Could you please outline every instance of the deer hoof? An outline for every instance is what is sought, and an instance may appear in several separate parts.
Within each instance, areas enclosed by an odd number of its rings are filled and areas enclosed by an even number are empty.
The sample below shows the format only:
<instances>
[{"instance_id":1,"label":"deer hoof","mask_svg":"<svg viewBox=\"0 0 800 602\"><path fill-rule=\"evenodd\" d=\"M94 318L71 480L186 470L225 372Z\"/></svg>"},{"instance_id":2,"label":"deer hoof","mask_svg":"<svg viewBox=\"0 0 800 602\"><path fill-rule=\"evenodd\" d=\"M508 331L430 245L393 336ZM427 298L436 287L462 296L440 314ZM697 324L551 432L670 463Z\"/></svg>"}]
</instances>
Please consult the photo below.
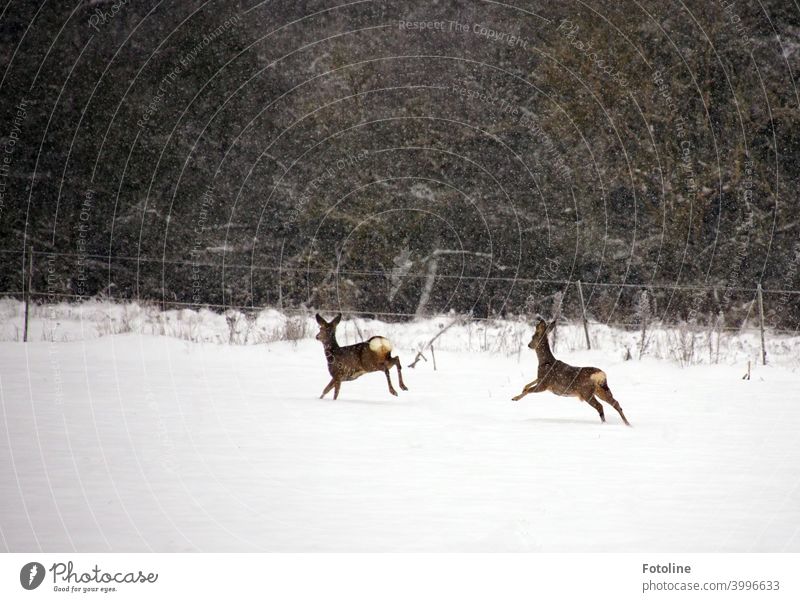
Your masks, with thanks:
<instances>
[{"instance_id":1,"label":"deer hoof","mask_svg":"<svg viewBox=\"0 0 800 602\"><path fill-rule=\"evenodd\" d=\"M395 396L398 396L398 394L396 390L392 389L390 389L390 393Z\"/></svg>"},{"instance_id":2,"label":"deer hoof","mask_svg":"<svg viewBox=\"0 0 800 602\"><path fill-rule=\"evenodd\" d=\"M408 387L403 384L400 385L400 386L402 390L407 391L408 391Z\"/></svg>"}]
</instances>

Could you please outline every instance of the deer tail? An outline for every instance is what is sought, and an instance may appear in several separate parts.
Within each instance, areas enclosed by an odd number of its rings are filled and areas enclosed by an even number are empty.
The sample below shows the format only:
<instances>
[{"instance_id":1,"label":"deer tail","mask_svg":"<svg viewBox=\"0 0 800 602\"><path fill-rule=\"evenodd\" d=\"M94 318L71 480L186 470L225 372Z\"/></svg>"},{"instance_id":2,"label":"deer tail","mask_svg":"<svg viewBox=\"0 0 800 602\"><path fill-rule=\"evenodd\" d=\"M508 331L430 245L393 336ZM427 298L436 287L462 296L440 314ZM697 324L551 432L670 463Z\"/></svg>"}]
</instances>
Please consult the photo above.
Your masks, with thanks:
<instances>
[{"instance_id":1,"label":"deer tail","mask_svg":"<svg viewBox=\"0 0 800 602\"><path fill-rule=\"evenodd\" d=\"M598 370L592 374L591 373L590 379L595 385L606 391L610 391L609 387L608 387L606 374L602 370Z\"/></svg>"},{"instance_id":2,"label":"deer tail","mask_svg":"<svg viewBox=\"0 0 800 602\"><path fill-rule=\"evenodd\" d=\"M382 353L386 355L389 355L393 349L392 344L389 340L383 337L378 336L376 337L372 337L369 341L369 346L372 351L378 353Z\"/></svg>"}]
</instances>

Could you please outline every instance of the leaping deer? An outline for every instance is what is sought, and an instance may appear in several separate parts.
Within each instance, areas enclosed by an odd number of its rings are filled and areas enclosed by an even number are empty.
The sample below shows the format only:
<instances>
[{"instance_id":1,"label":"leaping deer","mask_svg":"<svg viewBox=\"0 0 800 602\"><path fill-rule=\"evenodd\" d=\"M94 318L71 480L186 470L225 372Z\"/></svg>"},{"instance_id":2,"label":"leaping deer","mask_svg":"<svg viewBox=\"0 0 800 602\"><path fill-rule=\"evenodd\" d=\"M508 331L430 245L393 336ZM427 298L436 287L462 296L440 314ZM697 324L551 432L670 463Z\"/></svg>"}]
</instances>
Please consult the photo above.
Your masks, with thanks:
<instances>
[{"instance_id":1,"label":"leaping deer","mask_svg":"<svg viewBox=\"0 0 800 602\"><path fill-rule=\"evenodd\" d=\"M618 411L625 425L630 426L619 404L608 387L606 375L602 370L592 367L574 367L556 359L550 348L547 336L554 328L555 320L549 324L540 318L535 327L535 331L528 346L536 352L538 360L538 371L536 379L524 386L520 394L511 399L517 401L530 393L549 391L557 395L577 397L591 405L599 414L602 422L605 422L604 410L597 398L606 402Z\"/></svg>"},{"instance_id":2,"label":"leaping deer","mask_svg":"<svg viewBox=\"0 0 800 602\"><path fill-rule=\"evenodd\" d=\"M368 341L343 347L339 346L336 340L335 331L341 319L340 313L330 322L326 322L318 313L315 318L321 329L315 338L323 343L326 358L329 372L332 378L321 394L320 400L333 388L334 392L333 399L337 399L342 381L354 380L364 374L381 370L385 373L390 393L397 396L397 392L392 385L389 369L394 365L397 369L399 383L401 390L408 390L402 379L401 366L399 358L391 356L392 346L391 342L384 337L378 336L371 337Z\"/></svg>"}]
</instances>

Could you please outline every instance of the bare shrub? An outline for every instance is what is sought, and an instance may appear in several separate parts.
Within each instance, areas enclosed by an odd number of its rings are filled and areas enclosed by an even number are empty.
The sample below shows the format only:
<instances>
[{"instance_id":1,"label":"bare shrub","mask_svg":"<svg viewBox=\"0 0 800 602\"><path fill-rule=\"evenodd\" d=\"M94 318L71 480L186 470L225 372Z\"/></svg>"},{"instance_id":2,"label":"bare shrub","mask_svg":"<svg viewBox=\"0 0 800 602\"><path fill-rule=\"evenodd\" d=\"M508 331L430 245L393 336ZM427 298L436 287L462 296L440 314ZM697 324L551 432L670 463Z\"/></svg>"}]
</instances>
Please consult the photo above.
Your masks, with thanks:
<instances>
[{"instance_id":1,"label":"bare shrub","mask_svg":"<svg viewBox=\"0 0 800 602\"><path fill-rule=\"evenodd\" d=\"M691 322L681 322L675 331L668 331L668 337L671 341L669 346L672 358L675 360L683 367L696 363L695 351L696 343L696 336L695 325L692 320Z\"/></svg>"},{"instance_id":2,"label":"bare shrub","mask_svg":"<svg viewBox=\"0 0 800 602\"><path fill-rule=\"evenodd\" d=\"M228 341L230 344L234 344L236 339L238 327L238 323L240 318L240 314L237 310L229 309L224 313L229 332Z\"/></svg>"},{"instance_id":3,"label":"bare shrub","mask_svg":"<svg viewBox=\"0 0 800 602\"><path fill-rule=\"evenodd\" d=\"M308 327L308 322L305 315L290 316L285 319L282 340L290 341L295 343L300 340L307 338L309 336Z\"/></svg>"}]
</instances>

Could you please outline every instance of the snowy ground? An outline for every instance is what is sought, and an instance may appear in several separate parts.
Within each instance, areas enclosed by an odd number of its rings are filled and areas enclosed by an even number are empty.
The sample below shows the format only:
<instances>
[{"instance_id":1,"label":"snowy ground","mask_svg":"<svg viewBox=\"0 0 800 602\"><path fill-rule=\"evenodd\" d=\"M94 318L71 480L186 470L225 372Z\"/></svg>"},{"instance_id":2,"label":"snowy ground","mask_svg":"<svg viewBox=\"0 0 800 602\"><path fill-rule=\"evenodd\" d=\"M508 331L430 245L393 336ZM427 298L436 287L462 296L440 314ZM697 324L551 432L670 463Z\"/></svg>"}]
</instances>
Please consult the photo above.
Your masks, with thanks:
<instances>
[{"instance_id":1,"label":"snowy ground","mask_svg":"<svg viewBox=\"0 0 800 602\"><path fill-rule=\"evenodd\" d=\"M800 402L797 370L791 366L758 368L745 382L741 363L682 367L667 360L622 361L620 352L563 350L562 360L603 367L634 428L625 428L610 407L606 426L586 404L542 392L515 403L509 399L536 374L534 353L437 351L438 372L428 363L403 371L410 390L396 398L388 394L383 374L370 374L343 386L339 401L317 399L328 378L320 343L310 340L239 345L194 342L150 334L121 334L71 342L0 342L0 546L13 551L235 551L800 551ZM401 344L400 355L407 366L414 352Z\"/></svg>"}]
</instances>

